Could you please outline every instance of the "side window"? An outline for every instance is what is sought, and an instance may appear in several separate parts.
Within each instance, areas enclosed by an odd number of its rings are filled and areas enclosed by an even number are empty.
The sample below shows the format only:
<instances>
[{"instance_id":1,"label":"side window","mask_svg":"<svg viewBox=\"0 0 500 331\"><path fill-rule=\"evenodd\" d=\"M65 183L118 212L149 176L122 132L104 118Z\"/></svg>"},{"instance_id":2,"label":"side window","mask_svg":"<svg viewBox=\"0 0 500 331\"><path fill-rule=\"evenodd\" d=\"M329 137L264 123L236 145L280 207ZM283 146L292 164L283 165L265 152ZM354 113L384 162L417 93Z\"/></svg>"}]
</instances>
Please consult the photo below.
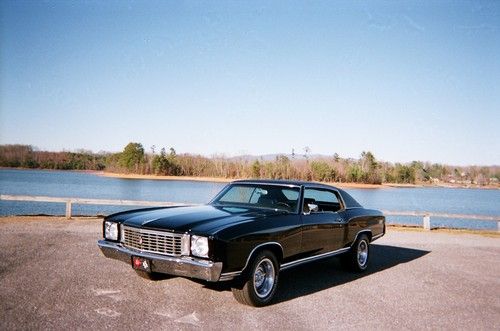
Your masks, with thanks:
<instances>
[{"instance_id":1,"label":"side window","mask_svg":"<svg viewBox=\"0 0 500 331\"><path fill-rule=\"evenodd\" d=\"M318 212L336 212L342 208L341 203L338 197L336 192L324 189L306 189L304 193L304 211L309 211L308 204L312 203L318 206Z\"/></svg>"}]
</instances>

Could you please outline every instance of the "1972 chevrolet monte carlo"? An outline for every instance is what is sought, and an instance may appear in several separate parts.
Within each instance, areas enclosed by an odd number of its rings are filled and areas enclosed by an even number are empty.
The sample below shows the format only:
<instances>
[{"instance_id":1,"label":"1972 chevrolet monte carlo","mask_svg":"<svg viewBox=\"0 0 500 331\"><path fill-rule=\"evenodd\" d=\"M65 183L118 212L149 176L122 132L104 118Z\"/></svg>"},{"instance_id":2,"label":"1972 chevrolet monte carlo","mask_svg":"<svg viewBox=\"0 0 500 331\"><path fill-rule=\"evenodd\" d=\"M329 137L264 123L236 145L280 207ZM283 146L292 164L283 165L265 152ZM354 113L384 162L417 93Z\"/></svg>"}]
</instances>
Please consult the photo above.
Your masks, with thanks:
<instances>
[{"instance_id":1,"label":"1972 chevrolet monte carlo","mask_svg":"<svg viewBox=\"0 0 500 331\"><path fill-rule=\"evenodd\" d=\"M323 258L339 255L346 266L355 271L364 271L368 265L370 253L369 243L385 234L385 218L380 211L365 209L345 191L331 186L308 182L267 180L234 181L225 187L209 204L200 206L160 207L127 211L110 215L103 220L103 239L97 243L105 256L129 263L140 275L152 278L159 274L165 274L195 278L213 282L232 280L232 291L238 302L254 306L263 306L271 301L276 291L280 271L304 263Z\"/></svg>"}]
</instances>

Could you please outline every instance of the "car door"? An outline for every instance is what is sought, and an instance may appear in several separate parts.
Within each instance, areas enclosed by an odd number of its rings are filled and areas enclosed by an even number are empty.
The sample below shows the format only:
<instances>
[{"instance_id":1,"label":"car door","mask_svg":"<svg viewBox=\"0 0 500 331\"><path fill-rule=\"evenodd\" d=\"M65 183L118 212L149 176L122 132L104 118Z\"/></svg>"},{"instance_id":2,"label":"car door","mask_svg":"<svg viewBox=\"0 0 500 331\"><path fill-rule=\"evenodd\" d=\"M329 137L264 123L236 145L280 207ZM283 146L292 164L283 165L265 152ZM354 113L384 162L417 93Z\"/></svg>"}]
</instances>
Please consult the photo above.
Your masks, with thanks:
<instances>
[{"instance_id":1,"label":"car door","mask_svg":"<svg viewBox=\"0 0 500 331\"><path fill-rule=\"evenodd\" d=\"M316 255L333 251L341 248L346 224L338 211L343 209L341 200L337 191L323 188L305 188L303 196L301 217L302 223L302 251L308 255ZM308 205L317 206L317 210L310 210Z\"/></svg>"}]
</instances>

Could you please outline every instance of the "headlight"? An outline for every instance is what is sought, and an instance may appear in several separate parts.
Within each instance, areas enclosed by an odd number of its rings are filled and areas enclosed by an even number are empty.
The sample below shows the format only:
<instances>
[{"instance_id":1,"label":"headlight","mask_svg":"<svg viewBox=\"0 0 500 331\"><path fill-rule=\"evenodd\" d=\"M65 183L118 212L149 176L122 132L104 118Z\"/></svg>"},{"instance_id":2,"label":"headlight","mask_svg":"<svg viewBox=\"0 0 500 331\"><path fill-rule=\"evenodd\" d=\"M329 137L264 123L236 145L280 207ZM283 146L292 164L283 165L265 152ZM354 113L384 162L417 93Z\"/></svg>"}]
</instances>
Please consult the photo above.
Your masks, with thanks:
<instances>
[{"instance_id":1,"label":"headlight","mask_svg":"<svg viewBox=\"0 0 500 331\"><path fill-rule=\"evenodd\" d=\"M196 256L201 257L208 257L209 248L208 243L208 238L206 237L197 236L193 235L192 237L191 235L191 253Z\"/></svg>"},{"instance_id":2,"label":"headlight","mask_svg":"<svg viewBox=\"0 0 500 331\"><path fill-rule=\"evenodd\" d=\"M105 221L104 224L104 235L105 239L114 240L118 240L118 233L119 235L118 227L118 223L107 221Z\"/></svg>"}]
</instances>

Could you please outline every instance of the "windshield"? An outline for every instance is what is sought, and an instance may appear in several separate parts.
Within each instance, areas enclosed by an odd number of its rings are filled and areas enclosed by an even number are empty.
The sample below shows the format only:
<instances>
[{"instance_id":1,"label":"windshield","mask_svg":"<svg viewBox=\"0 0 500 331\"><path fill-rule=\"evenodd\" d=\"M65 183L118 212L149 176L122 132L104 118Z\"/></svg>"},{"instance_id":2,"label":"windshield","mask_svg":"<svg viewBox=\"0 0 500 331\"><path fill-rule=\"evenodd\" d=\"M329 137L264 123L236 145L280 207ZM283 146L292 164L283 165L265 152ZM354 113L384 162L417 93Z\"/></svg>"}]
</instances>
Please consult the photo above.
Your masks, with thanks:
<instances>
[{"instance_id":1,"label":"windshield","mask_svg":"<svg viewBox=\"0 0 500 331\"><path fill-rule=\"evenodd\" d=\"M277 185L261 184L248 184L232 184L222 191L210 204L229 206L234 205L242 205L250 207L263 208L269 208L277 210L282 210L290 212L297 212L300 189L299 187L293 187Z\"/></svg>"}]
</instances>

